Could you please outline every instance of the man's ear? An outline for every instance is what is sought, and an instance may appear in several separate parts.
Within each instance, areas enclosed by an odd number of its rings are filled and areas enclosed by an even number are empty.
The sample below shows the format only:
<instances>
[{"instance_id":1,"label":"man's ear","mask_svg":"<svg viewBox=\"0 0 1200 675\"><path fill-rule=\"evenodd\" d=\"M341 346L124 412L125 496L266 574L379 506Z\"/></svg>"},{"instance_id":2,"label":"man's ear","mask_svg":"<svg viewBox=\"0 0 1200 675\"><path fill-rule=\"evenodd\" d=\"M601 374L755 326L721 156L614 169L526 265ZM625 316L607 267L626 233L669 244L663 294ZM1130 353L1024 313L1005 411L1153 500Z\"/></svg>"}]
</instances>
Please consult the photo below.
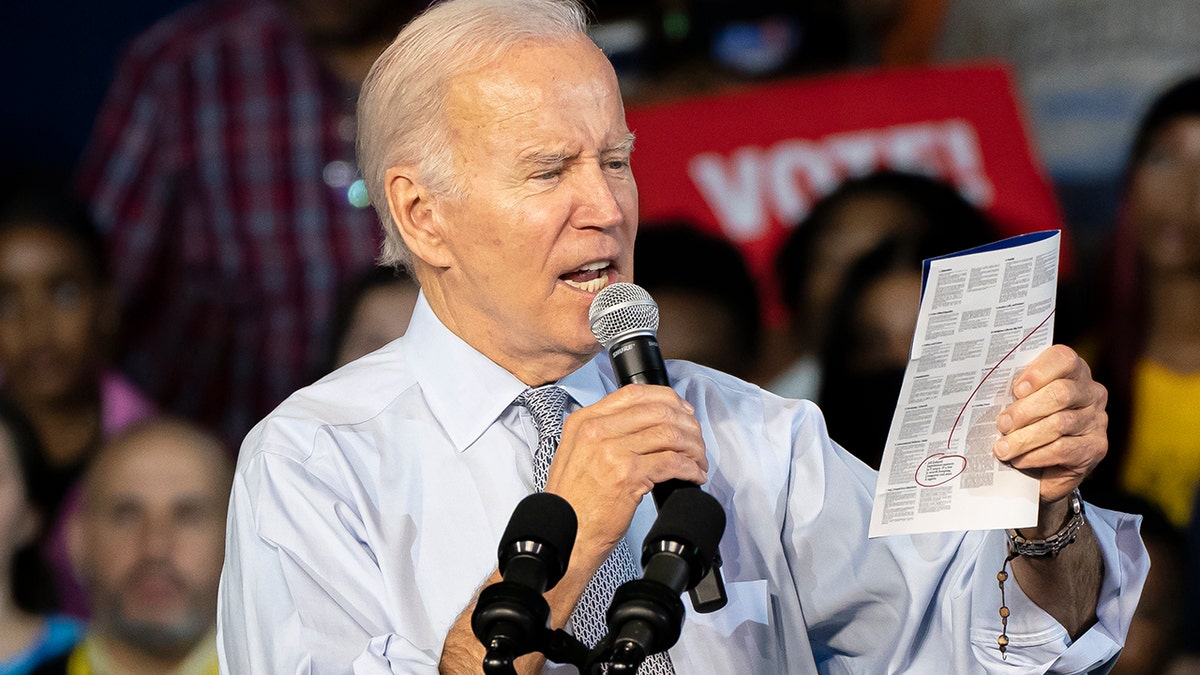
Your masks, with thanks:
<instances>
[{"instance_id":1,"label":"man's ear","mask_svg":"<svg viewBox=\"0 0 1200 675\"><path fill-rule=\"evenodd\" d=\"M397 166L388 169L385 175L385 186L392 224L396 228L415 257L434 267L448 267L452 259L444 237L443 221L438 210L438 200L419 182L416 170L411 167Z\"/></svg>"}]
</instances>

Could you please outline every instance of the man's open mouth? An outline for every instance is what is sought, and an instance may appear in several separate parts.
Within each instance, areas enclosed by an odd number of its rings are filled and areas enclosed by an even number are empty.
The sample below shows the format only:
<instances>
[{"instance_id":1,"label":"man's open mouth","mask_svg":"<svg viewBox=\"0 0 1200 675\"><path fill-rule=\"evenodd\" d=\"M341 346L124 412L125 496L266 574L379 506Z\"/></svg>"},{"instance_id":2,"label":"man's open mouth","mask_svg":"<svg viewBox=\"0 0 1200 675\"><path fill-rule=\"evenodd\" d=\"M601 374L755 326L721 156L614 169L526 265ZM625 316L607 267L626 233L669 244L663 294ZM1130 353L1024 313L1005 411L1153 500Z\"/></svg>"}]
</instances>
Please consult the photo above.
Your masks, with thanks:
<instances>
[{"instance_id":1,"label":"man's open mouth","mask_svg":"<svg viewBox=\"0 0 1200 675\"><path fill-rule=\"evenodd\" d=\"M575 288L591 293L597 292L606 286L609 280L610 261L599 261L589 263L572 272L565 274L560 277L565 283Z\"/></svg>"}]
</instances>

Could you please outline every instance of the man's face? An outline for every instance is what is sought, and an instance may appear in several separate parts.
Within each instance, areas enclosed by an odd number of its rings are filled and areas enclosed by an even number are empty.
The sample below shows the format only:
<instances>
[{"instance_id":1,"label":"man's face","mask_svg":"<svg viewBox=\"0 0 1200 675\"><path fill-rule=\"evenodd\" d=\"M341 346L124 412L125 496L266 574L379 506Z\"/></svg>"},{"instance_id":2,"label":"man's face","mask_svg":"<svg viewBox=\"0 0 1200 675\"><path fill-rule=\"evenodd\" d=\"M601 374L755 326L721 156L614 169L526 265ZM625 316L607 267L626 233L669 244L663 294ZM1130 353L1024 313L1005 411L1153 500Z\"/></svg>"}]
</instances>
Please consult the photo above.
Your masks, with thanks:
<instances>
[{"instance_id":1,"label":"man's face","mask_svg":"<svg viewBox=\"0 0 1200 675\"><path fill-rule=\"evenodd\" d=\"M554 380L589 358L599 348L588 326L587 311L597 291L611 282L632 279L632 250L637 221L637 191L629 163L632 144L613 70L600 51L587 40L556 44L532 43L507 54L502 63L460 76L452 82L448 100L449 123L458 155L458 176L466 196L459 200L441 199L439 209L444 238L431 300L440 317L461 337L515 374L532 371L526 379Z\"/></svg>"},{"instance_id":2,"label":"man's face","mask_svg":"<svg viewBox=\"0 0 1200 675\"><path fill-rule=\"evenodd\" d=\"M215 619L217 590L223 555L224 520L228 496L226 474L211 448L199 447L195 440L172 430L155 429L133 437L101 458L75 533L76 558L92 597L94 623L103 634L161 658L184 655L210 630Z\"/></svg>"}]
</instances>

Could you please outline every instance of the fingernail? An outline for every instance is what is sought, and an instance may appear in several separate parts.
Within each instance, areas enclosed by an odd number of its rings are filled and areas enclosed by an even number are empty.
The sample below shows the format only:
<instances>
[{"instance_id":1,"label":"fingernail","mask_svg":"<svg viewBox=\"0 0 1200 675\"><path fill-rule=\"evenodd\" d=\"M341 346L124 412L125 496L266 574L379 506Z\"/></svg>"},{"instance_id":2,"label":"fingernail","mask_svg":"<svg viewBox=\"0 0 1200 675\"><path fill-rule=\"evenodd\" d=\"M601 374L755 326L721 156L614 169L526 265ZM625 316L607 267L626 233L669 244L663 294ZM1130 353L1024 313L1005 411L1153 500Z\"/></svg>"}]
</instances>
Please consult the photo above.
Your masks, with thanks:
<instances>
[{"instance_id":1,"label":"fingernail","mask_svg":"<svg viewBox=\"0 0 1200 675\"><path fill-rule=\"evenodd\" d=\"M1013 422L1011 416L1007 414L1001 414L997 420L997 427L1001 433L1007 434L1013 429Z\"/></svg>"},{"instance_id":2,"label":"fingernail","mask_svg":"<svg viewBox=\"0 0 1200 675\"><path fill-rule=\"evenodd\" d=\"M1017 384L1014 389L1016 396L1022 399L1032 393L1033 389L1032 385L1026 381L1022 381Z\"/></svg>"},{"instance_id":3,"label":"fingernail","mask_svg":"<svg viewBox=\"0 0 1200 675\"><path fill-rule=\"evenodd\" d=\"M688 401L684 400L683 402L684 408L688 414L692 414L695 412L695 408Z\"/></svg>"},{"instance_id":4,"label":"fingernail","mask_svg":"<svg viewBox=\"0 0 1200 675\"><path fill-rule=\"evenodd\" d=\"M1002 461L1006 461L1009 450L1009 443L1002 439L995 442L993 449L993 452L996 457Z\"/></svg>"}]
</instances>

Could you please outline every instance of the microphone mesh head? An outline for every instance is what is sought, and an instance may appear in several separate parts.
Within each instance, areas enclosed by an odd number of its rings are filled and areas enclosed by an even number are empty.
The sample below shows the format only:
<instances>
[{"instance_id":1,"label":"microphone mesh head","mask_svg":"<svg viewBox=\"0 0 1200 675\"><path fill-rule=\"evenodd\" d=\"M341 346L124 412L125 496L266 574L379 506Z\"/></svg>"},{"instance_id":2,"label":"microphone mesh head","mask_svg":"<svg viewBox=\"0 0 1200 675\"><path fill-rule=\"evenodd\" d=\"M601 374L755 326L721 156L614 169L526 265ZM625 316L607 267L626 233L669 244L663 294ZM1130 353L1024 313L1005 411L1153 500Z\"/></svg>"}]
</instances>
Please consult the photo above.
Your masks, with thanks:
<instances>
[{"instance_id":1,"label":"microphone mesh head","mask_svg":"<svg viewBox=\"0 0 1200 675\"><path fill-rule=\"evenodd\" d=\"M616 339L640 333L656 334L659 324L659 313L657 305L646 291L635 284L622 282L607 286L600 291L594 299L589 310L589 320L592 332L598 341L607 348Z\"/></svg>"}]
</instances>

